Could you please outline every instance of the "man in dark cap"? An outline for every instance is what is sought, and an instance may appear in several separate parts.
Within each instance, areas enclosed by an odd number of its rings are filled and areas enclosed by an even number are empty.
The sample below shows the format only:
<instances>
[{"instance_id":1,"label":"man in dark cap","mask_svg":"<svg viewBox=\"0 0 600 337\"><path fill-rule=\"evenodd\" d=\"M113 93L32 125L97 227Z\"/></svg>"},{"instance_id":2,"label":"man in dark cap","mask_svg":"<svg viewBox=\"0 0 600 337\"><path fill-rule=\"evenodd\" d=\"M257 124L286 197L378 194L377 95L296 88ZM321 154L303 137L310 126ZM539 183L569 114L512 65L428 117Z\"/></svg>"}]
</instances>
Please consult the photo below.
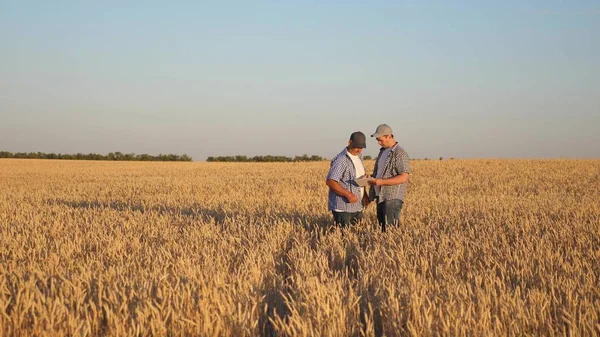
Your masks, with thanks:
<instances>
[{"instance_id":1,"label":"man in dark cap","mask_svg":"<svg viewBox=\"0 0 600 337\"><path fill-rule=\"evenodd\" d=\"M363 216L363 207L369 203L369 198L365 191L365 187L360 186L355 180L366 175L362 155L363 148L366 148L366 136L361 132L357 132L352 133L348 142L348 146L332 159L330 165L330 169L327 176L326 184L330 188L328 196L328 208L333 214L334 223L342 227L357 223Z\"/></svg>"},{"instance_id":2,"label":"man in dark cap","mask_svg":"<svg viewBox=\"0 0 600 337\"><path fill-rule=\"evenodd\" d=\"M376 132L370 136L375 137L381 147L379 154L376 160L373 175L373 179L368 182L372 185L369 192L370 200L377 201L377 215L378 221L382 228L382 231L386 232L386 225L400 225L400 214L404 201L406 195L409 172L409 157L403 148L399 146L393 135L391 127L386 124L382 124L377 127Z\"/></svg>"}]
</instances>

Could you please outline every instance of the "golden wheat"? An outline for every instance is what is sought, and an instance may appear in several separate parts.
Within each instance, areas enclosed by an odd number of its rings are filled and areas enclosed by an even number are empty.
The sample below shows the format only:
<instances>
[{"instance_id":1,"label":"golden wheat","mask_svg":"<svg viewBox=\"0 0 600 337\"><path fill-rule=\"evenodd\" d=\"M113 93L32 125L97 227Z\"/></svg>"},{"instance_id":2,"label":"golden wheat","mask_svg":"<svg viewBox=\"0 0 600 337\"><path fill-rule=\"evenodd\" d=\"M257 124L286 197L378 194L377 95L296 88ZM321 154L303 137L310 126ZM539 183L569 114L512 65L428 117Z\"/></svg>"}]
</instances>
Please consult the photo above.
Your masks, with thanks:
<instances>
[{"instance_id":1,"label":"golden wheat","mask_svg":"<svg viewBox=\"0 0 600 337\"><path fill-rule=\"evenodd\" d=\"M326 163L146 163L33 160L0 160L0 336L28 335L47 336L150 335L193 336L438 336L600 335L600 160L469 160L413 161L408 195L402 215L403 225L384 234L377 228L373 204L367 209L365 222L344 231L330 228L331 215L326 211Z\"/></svg>"}]
</instances>

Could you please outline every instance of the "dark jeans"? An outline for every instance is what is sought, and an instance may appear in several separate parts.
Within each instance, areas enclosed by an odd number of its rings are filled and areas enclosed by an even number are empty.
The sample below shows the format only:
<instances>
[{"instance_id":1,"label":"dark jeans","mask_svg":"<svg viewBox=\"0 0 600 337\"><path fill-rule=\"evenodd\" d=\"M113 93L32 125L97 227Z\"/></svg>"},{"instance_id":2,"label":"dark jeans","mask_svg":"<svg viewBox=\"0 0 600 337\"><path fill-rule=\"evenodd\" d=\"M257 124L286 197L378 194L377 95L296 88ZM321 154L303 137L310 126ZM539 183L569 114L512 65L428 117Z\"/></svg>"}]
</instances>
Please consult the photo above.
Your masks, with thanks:
<instances>
[{"instance_id":1,"label":"dark jeans","mask_svg":"<svg viewBox=\"0 0 600 337\"><path fill-rule=\"evenodd\" d=\"M356 224L359 221L363 218L363 212L340 212L332 211L333 216L335 224L340 226L343 228L347 226Z\"/></svg>"},{"instance_id":2,"label":"dark jeans","mask_svg":"<svg viewBox=\"0 0 600 337\"><path fill-rule=\"evenodd\" d=\"M390 200L386 200L382 202L377 201L377 215L378 221L382 228L382 232L386 232L386 226L400 226L400 213L403 205L403 201L398 199L394 199Z\"/></svg>"}]
</instances>

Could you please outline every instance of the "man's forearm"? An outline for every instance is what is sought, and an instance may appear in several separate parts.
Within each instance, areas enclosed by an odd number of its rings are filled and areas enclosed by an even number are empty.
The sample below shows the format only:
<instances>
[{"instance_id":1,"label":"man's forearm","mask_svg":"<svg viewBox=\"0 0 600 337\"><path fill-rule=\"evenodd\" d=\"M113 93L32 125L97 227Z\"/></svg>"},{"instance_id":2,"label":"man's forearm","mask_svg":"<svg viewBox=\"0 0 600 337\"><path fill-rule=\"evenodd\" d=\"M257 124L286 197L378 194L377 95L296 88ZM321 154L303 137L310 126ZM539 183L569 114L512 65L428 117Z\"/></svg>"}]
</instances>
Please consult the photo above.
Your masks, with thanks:
<instances>
[{"instance_id":1,"label":"man's forearm","mask_svg":"<svg viewBox=\"0 0 600 337\"><path fill-rule=\"evenodd\" d=\"M353 195L352 192L345 189L336 181L331 179L327 179L326 183L337 195L348 198L349 196Z\"/></svg>"},{"instance_id":2,"label":"man's forearm","mask_svg":"<svg viewBox=\"0 0 600 337\"><path fill-rule=\"evenodd\" d=\"M384 179L376 179L380 182L376 185L383 186L388 186L400 184L405 183L409 180L408 179L409 174L405 172L390 178Z\"/></svg>"}]
</instances>

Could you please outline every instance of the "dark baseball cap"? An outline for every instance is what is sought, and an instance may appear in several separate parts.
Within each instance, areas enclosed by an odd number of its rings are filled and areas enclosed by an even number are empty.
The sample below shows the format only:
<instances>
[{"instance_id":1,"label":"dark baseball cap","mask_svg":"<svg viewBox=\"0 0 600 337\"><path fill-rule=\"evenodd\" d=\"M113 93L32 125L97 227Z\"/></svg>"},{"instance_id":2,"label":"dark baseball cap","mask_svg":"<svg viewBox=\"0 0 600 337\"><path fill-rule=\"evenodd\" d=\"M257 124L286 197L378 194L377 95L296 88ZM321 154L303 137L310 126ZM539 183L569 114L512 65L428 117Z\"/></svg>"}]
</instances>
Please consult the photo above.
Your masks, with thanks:
<instances>
[{"instance_id":1,"label":"dark baseball cap","mask_svg":"<svg viewBox=\"0 0 600 337\"><path fill-rule=\"evenodd\" d=\"M351 144L353 148L366 148L366 138L365 134L359 131L352 133L350 137Z\"/></svg>"}]
</instances>

